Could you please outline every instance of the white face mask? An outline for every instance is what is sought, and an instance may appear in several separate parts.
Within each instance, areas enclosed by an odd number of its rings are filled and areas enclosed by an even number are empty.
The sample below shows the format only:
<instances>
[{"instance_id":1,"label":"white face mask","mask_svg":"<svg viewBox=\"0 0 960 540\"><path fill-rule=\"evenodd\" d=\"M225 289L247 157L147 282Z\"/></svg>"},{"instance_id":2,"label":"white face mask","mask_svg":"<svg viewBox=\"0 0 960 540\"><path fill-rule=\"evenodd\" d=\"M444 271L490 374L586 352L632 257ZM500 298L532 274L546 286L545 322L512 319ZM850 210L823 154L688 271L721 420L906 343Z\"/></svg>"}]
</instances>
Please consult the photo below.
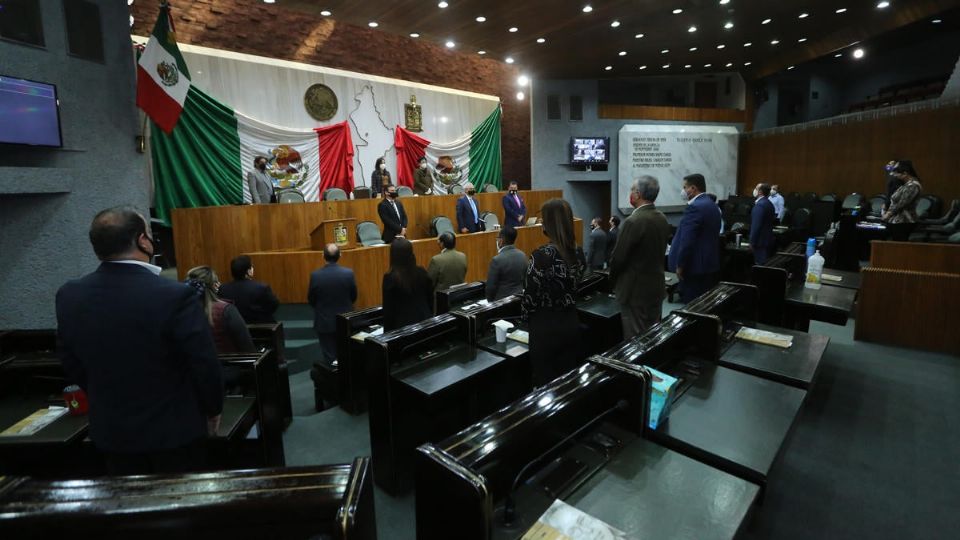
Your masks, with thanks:
<instances>
[{"instance_id":1,"label":"white face mask","mask_svg":"<svg viewBox=\"0 0 960 540\"><path fill-rule=\"evenodd\" d=\"M685 189L681 188L680 197L682 201L688 201L689 199L689 197Z\"/></svg>"},{"instance_id":2,"label":"white face mask","mask_svg":"<svg viewBox=\"0 0 960 540\"><path fill-rule=\"evenodd\" d=\"M778 190L774 189L771 190L771 195L776 195L778 192Z\"/></svg>"},{"instance_id":3,"label":"white face mask","mask_svg":"<svg viewBox=\"0 0 960 540\"><path fill-rule=\"evenodd\" d=\"M754 198L757 198L759 194L759 191L755 188L752 193Z\"/></svg>"},{"instance_id":4,"label":"white face mask","mask_svg":"<svg viewBox=\"0 0 960 540\"><path fill-rule=\"evenodd\" d=\"M386 169L386 165L385 163L381 163L379 168L380 168L381 171Z\"/></svg>"},{"instance_id":5,"label":"white face mask","mask_svg":"<svg viewBox=\"0 0 960 540\"><path fill-rule=\"evenodd\" d=\"M422 169L426 169L427 165L425 162L424 163L420 163L419 168Z\"/></svg>"}]
</instances>

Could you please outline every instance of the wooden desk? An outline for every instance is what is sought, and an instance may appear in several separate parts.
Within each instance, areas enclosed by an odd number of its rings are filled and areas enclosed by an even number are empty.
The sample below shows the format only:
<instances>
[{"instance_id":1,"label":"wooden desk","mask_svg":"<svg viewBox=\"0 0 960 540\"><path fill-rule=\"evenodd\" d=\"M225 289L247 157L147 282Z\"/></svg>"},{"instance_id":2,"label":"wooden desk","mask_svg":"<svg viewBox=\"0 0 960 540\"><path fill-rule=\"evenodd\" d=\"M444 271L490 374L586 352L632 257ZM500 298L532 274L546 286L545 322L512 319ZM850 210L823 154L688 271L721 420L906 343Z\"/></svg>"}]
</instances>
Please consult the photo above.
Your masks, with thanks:
<instances>
[{"instance_id":1,"label":"wooden desk","mask_svg":"<svg viewBox=\"0 0 960 540\"><path fill-rule=\"evenodd\" d=\"M808 391L817 376L822 357L829 342L829 337L764 325L755 325L759 329L793 336L793 345L787 349L742 340L734 338L730 346L721 356L718 362L722 366Z\"/></svg>"},{"instance_id":2,"label":"wooden desk","mask_svg":"<svg viewBox=\"0 0 960 540\"><path fill-rule=\"evenodd\" d=\"M623 340L620 305L612 294L604 292L594 292L578 300L576 305L581 325L587 328L586 350L587 354L598 353L609 348Z\"/></svg>"},{"instance_id":3,"label":"wooden desk","mask_svg":"<svg viewBox=\"0 0 960 540\"><path fill-rule=\"evenodd\" d=\"M847 271L828 268L824 268L823 273L837 276L842 278L842 280L838 282L825 279L822 280L822 285L827 286L844 288L856 290L860 290L861 281L862 279L860 271Z\"/></svg>"},{"instance_id":4,"label":"wooden desk","mask_svg":"<svg viewBox=\"0 0 960 540\"><path fill-rule=\"evenodd\" d=\"M788 327L804 331L808 331L810 320L816 320L842 326L846 325L847 321L856 301L857 290L840 287L829 286L823 286L818 290L805 288L803 282L792 281L787 284L785 303L785 321Z\"/></svg>"}]
</instances>

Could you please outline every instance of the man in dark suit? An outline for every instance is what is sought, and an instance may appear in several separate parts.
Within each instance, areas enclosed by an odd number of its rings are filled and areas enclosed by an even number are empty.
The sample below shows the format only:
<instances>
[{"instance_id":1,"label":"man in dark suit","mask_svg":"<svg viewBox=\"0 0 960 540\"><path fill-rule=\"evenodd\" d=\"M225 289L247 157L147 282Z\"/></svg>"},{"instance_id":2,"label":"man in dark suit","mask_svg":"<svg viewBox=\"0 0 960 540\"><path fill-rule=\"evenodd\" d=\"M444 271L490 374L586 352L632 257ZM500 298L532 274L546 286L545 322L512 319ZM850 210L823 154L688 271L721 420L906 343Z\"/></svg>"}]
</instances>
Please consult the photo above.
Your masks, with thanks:
<instances>
[{"instance_id":1,"label":"man in dark suit","mask_svg":"<svg viewBox=\"0 0 960 540\"><path fill-rule=\"evenodd\" d=\"M619 229L622 220L617 216L611 216L609 223L610 228L607 234L607 258L608 264L615 246L618 239Z\"/></svg>"},{"instance_id":2,"label":"man in dark suit","mask_svg":"<svg viewBox=\"0 0 960 540\"><path fill-rule=\"evenodd\" d=\"M629 339L645 331L661 319L662 303L665 296L664 259L670 228L665 216L653 205L659 193L659 183L655 177L644 176L634 182L631 187L629 203L635 209L624 222L610 260L610 277L618 301L620 305L624 339Z\"/></svg>"},{"instance_id":3,"label":"man in dark suit","mask_svg":"<svg viewBox=\"0 0 960 540\"><path fill-rule=\"evenodd\" d=\"M456 238L454 234L449 232L444 232L437 238L442 252L432 257L428 267L428 273L431 279L435 292L447 289L452 286L464 283L467 270L467 258L465 254L456 250Z\"/></svg>"},{"instance_id":4,"label":"man in dark suit","mask_svg":"<svg viewBox=\"0 0 960 540\"><path fill-rule=\"evenodd\" d=\"M358 295L357 287L353 270L339 265L340 249L335 243L325 245L324 254L325 266L311 272L307 300L314 310L314 327L323 354L328 363L336 359L336 318L339 314L351 312Z\"/></svg>"},{"instance_id":5,"label":"man in dark suit","mask_svg":"<svg viewBox=\"0 0 960 540\"><path fill-rule=\"evenodd\" d=\"M591 231L588 238L588 246L587 259L588 267L592 270L598 270L603 269L607 258L607 234L601 227L602 218L596 217L591 222Z\"/></svg>"},{"instance_id":6,"label":"man in dark suit","mask_svg":"<svg viewBox=\"0 0 960 540\"><path fill-rule=\"evenodd\" d=\"M219 296L224 299L229 300L234 304L247 324L260 324L276 322L273 315L278 307L279 302L269 285L254 280L254 268L248 255L241 255L231 260L231 273L234 281L220 286Z\"/></svg>"},{"instance_id":7,"label":"man in dark suit","mask_svg":"<svg viewBox=\"0 0 960 540\"><path fill-rule=\"evenodd\" d=\"M509 227L500 229L497 239L498 254L492 258L488 270L485 288L485 296L488 301L498 300L513 294L520 295L523 291L523 279L527 269L528 261L526 254L514 246L517 236L516 228Z\"/></svg>"},{"instance_id":8,"label":"man in dark suit","mask_svg":"<svg viewBox=\"0 0 960 540\"><path fill-rule=\"evenodd\" d=\"M456 212L457 216L458 230L464 234L477 232L483 230L480 219L480 212L478 204L475 198L475 189L472 183L468 183L464 185L464 195L457 200Z\"/></svg>"},{"instance_id":9,"label":"man in dark suit","mask_svg":"<svg viewBox=\"0 0 960 540\"><path fill-rule=\"evenodd\" d=\"M671 271L675 271L680 281L679 285L681 302L687 303L701 295L716 284L719 270L719 241L721 213L717 205L706 194L705 178L699 174L692 174L683 179L681 195L688 203L671 244L668 262Z\"/></svg>"},{"instance_id":10,"label":"man in dark suit","mask_svg":"<svg viewBox=\"0 0 960 540\"><path fill-rule=\"evenodd\" d=\"M762 183L757 185L753 193L757 199L751 212L751 224L749 244L754 256L755 264L760 265L764 264L773 250L775 242L773 230L776 220L776 212L773 204L769 199L771 188L770 184Z\"/></svg>"},{"instance_id":11,"label":"man in dark suit","mask_svg":"<svg viewBox=\"0 0 960 540\"><path fill-rule=\"evenodd\" d=\"M149 263L155 249L144 218L133 208L119 207L101 211L94 219L88 236L101 264L95 272L62 285L56 296L58 350L68 381L78 385L88 394L90 434L95 446L106 454L107 470L112 474L174 473L202 469L206 463L206 437L218 429L223 403L223 382L210 325L194 288L159 276L160 268Z\"/></svg>"},{"instance_id":12,"label":"man in dark suit","mask_svg":"<svg viewBox=\"0 0 960 540\"><path fill-rule=\"evenodd\" d=\"M516 181L510 181L508 188L508 193L502 198L502 204L504 209L505 219L504 228L512 228L524 225L527 212L524 200L518 193L518 185Z\"/></svg>"},{"instance_id":13,"label":"man in dark suit","mask_svg":"<svg viewBox=\"0 0 960 540\"><path fill-rule=\"evenodd\" d=\"M391 243L395 237L400 236L406 237L406 229L408 221L403 205L398 199L397 187L391 184L386 187L386 197L378 204L378 213L384 227L382 235L382 238L385 243Z\"/></svg>"}]
</instances>

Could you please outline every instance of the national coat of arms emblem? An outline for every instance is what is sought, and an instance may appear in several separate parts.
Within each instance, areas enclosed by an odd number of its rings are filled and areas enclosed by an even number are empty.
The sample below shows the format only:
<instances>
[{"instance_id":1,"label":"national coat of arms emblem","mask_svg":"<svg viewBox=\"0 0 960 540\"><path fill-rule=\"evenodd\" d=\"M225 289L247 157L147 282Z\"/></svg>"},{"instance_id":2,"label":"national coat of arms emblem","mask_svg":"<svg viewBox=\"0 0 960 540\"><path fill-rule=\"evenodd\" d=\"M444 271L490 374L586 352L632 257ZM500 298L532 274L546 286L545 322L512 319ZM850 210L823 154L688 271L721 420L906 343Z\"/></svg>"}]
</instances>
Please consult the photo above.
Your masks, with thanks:
<instances>
[{"instance_id":1,"label":"national coat of arms emblem","mask_svg":"<svg viewBox=\"0 0 960 540\"><path fill-rule=\"evenodd\" d=\"M177 67L175 64L168 62L160 62L156 68L157 73L165 86L173 86L177 84L179 80L179 72Z\"/></svg>"}]
</instances>

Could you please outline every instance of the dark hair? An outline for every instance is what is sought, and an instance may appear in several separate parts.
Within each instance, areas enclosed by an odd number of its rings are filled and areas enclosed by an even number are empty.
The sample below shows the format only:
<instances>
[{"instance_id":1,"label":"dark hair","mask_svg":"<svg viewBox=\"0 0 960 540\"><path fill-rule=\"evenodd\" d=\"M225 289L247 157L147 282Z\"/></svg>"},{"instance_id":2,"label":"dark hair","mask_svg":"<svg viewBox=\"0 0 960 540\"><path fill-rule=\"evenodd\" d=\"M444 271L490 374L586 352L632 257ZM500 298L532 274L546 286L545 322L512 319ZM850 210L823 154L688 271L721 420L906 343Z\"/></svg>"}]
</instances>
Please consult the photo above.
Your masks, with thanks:
<instances>
[{"instance_id":1,"label":"dark hair","mask_svg":"<svg viewBox=\"0 0 960 540\"><path fill-rule=\"evenodd\" d=\"M512 180L508 182L508 186L513 185L518 185L518 181L516 180Z\"/></svg>"},{"instance_id":2,"label":"dark hair","mask_svg":"<svg viewBox=\"0 0 960 540\"><path fill-rule=\"evenodd\" d=\"M335 244L329 244L325 246L323 251L324 255L324 260L329 263L333 263L338 261L341 255L339 247Z\"/></svg>"},{"instance_id":3,"label":"dark hair","mask_svg":"<svg viewBox=\"0 0 960 540\"><path fill-rule=\"evenodd\" d=\"M518 234L515 228L511 227L505 228L500 228L499 235L502 240L504 245L512 245L515 243Z\"/></svg>"},{"instance_id":4,"label":"dark hair","mask_svg":"<svg viewBox=\"0 0 960 540\"><path fill-rule=\"evenodd\" d=\"M213 326L213 305L219 301L216 288L219 279L215 271L209 266L204 265L190 269L187 274L187 283L197 288L201 295L202 305L209 323ZM197 284L202 285L202 288L197 287Z\"/></svg>"},{"instance_id":5,"label":"dark hair","mask_svg":"<svg viewBox=\"0 0 960 540\"><path fill-rule=\"evenodd\" d=\"M904 173L914 178L918 178L918 175L915 169L911 160L899 160L895 166L892 172Z\"/></svg>"},{"instance_id":6,"label":"dark hair","mask_svg":"<svg viewBox=\"0 0 960 540\"><path fill-rule=\"evenodd\" d=\"M699 192L706 192L706 185L704 175L696 173L684 177L683 180L689 185L696 187Z\"/></svg>"},{"instance_id":7,"label":"dark hair","mask_svg":"<svg viewBox=\"0 0 960 540\"><path fill-rule=\"evenodd\" d=\"M254 157L253 161L254 167L260 159L265 159L263 160L270 161L264 156L259 156L259 155Z\"/></svg>"},{"instance_id":8,"label":"dark hair","mask_svg":"<svg viewBox=\"0 0 960 540\"><path fill-rule=\"evenodd\" d=\"M618 216L613 216L612 215L611 220L614 224L615 228L616 227L620 226L621 220Z\"/></svg>"},{"instance_id":9,"label":"dark hair","mask_svg":"<svg viewBox=\"0 0 960 540\"><path fill-rule=\"evenodd\" d=\"M445 249L454 249L456 245L456 238L454 234L448 231L440 234L438 238L441 243Z\"/></svg>"},{"instance_id":10,"label":"dark hair","mask_svg":"<svg viewBox=\"0 0 960 540\"><path fill-rule=\"evenodd\" d=\"M554 198L545 202L541 208L541 218L543 222L543 231L557 248L568 265L576 263L576 240L573 227L573 214L569 203L563 199Z\"/></svg>"},{"instance_id":11,"label":"dark hair","mask_svg":"<svg viewBox=\"0 0 960 540\"><path fill-rule=\"evenodd\" d=\"M230 269L233 279L237 281L241 281L245 279L248 271L253 266L249 256L245 255L240 255L232 260L230 264Z\"/></svg>"},{"instance_id":12,"label":"dark hair","mask_svg":"<svg viewBox=\"0 0 960 540\"><path fill-rule=\"evenodd\" d=\"M94 217L89 233L89 238L95 253L99 259L104 260L123 255L137 248L137 241L141 234L147 234L145 219L137 210L129 206L119 206L103 210Z\"/></svg>"},{"instance_id":13,"label":"dark hair","mask_svg":"<svg viewBox=\"0 0 960 540\"><path fill-rule=\"evenodd\" d=\"M398 237L394 239L390 246L390 266L389 273L393 274L399 283L401 287L407 291L412 291L415 285L416 271L418 267L414 253L412 244L408 239Z\"/></svg>"},{"instance_id":14,"label":"dark hair","mask_svg":"<svg viewBox=\"0 0 960 540\"><path fill-rule=\"evenodd\" d=\"M379 168L380 164L385 162L385 159L382 157L378 157L375 163L375 169L378 170L379 170Z\"/></svg>"},{"instance_id":15,"label":"dark hair","mask_svg":"<svg viewBox=\"0 0 960 540\"><path fill-rule=\"evenodd\" d=\"M427 160L426 156L422 156L418 159L418 163L423 162L427 162Z\"/></svg>"},{"instance_id":16,"label":"dark hair","mask_svg":"<svg viewBox=\"0 0 960 540\"><path fill-rule=\"evenodd\" d=\"M758 191L764 196L765 196L769 197L771 190L771 185L767 183L760 183L758 187Z\"/></svg>"}]
</instances>

